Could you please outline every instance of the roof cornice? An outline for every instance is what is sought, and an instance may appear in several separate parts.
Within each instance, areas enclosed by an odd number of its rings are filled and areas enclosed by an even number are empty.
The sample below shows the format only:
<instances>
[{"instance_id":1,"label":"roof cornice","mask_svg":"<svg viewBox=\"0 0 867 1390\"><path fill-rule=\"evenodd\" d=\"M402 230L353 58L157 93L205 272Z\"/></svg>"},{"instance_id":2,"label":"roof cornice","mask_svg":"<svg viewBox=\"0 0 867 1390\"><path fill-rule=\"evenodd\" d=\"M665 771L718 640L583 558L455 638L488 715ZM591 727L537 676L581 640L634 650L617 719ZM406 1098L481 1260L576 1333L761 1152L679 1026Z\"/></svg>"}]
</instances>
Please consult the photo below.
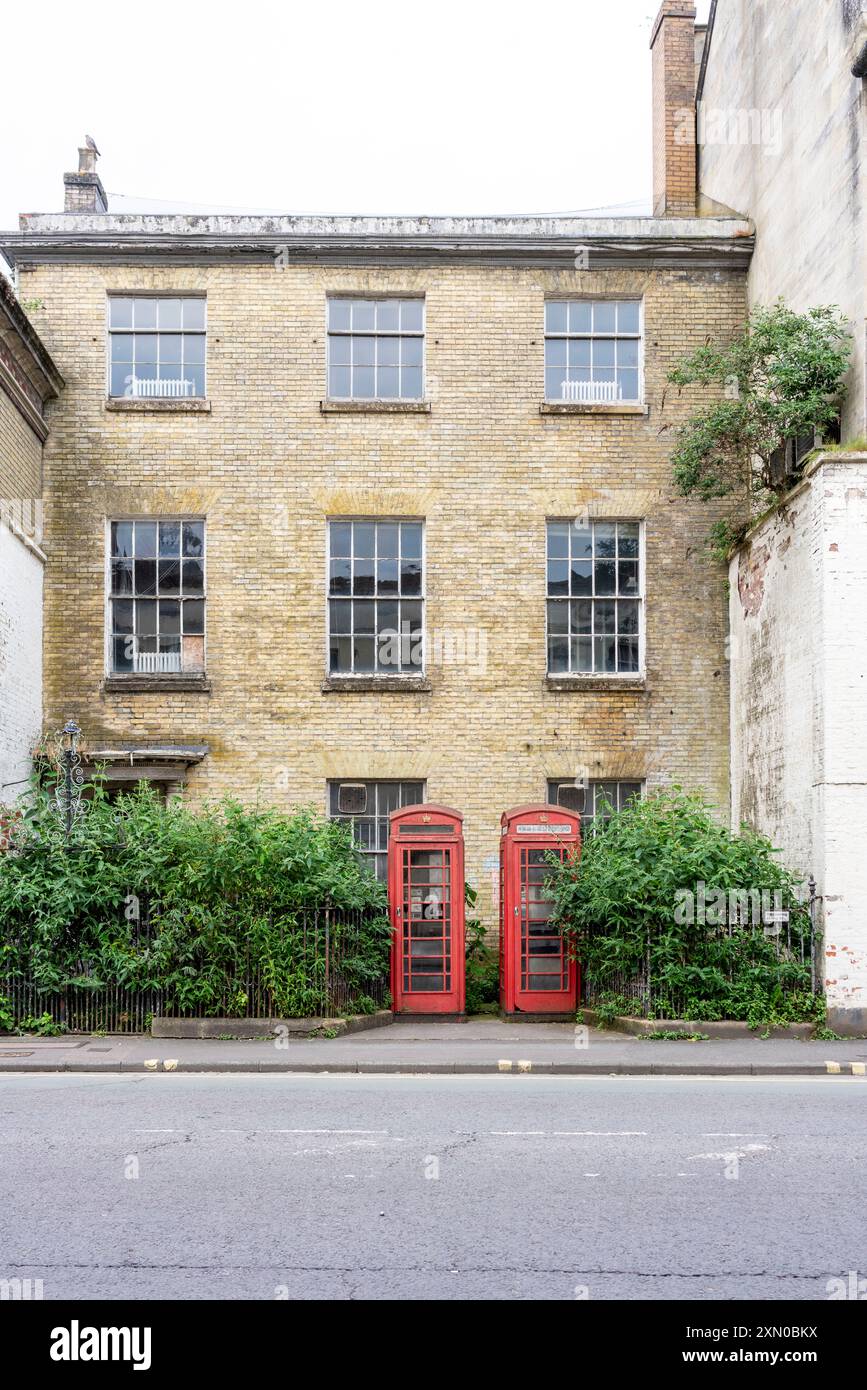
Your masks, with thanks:
<instances>
[{"instance_id":1,"label":"roof cornice","mask_svg":"<svg viewBox=\"0 0 867 1390\"><path fill-rule=\"evenodd\" d=\"M614 267L746 267L754 248L753 224L740 218L515 218L209 217L124 214L120 215L36 215L22 218L22 232L0 234L0 249L13 264L54 262L199 263L273 260L282 266L298 262L362 263L426 263L447 261L574 268L578 251L586 251L584 265L592 269Z\"/></svg>"}]
</instances>

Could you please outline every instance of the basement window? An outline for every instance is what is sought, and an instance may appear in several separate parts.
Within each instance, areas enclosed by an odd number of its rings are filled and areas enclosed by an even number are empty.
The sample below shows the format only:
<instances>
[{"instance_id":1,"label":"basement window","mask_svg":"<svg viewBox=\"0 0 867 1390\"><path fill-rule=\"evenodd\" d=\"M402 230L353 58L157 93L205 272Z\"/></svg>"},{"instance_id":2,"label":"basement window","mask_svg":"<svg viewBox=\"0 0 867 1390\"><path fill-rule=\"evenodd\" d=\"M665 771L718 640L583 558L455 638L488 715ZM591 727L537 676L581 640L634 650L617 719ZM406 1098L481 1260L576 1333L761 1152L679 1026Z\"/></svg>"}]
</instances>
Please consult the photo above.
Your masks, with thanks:
<instances>
[{"instance_id":1,"label":"basement window","mask_svg":"<svg viewBox=\"0 0 867 1390\"><path fill-rule=\"evenodd\" d=\"M328 801L330 818L351 824L354 842L363 860L382 882L387 880L387 855L390 812L406 806L421 804L425 801L425 781L390 781L333 781L328 784Z\"/></svg>"},{"instance_id":2,"label":"basement window","mask_svg":"<svg viewBox=\"0 0 867 1390\"><path fill-rule=\"evenodd\" d=\"M549 521L547 528L547 622L548 676L637 675L643 666L643 642L641 530L639 522L611 521Z\"/></svg>"},{"instance_id":3,"label":"basement window","mask_svg":"<svg viewBox=\"0 0 867 1390\"><path fill-rule=\"evenodd\" d=\"M192 399L205 397L206 302L203 297L110 296L109 301L109 396L113 398L150 399Z\"/></svg>"},{"instance_id":4,"label":"basement window","mask_svg":"<svg viewBox=\"0 0 867 1390\"><path fill-rule=\"evenodd\" d=\"M205 545L204 520L162 519L115 520L110 523L109 562L109 670L112 674L161 675L204 671L205 616Z\"/></svg>"},{"instance_id":5,"label":"basement window","mask_svg":"<svg viewBox=\"0 0 867 1390\"><path fill-rule=\"evenodd\" d=\"M335 401L346 400L421 400L423 396L424 348L424 299L329 297L327 303L328 325L328 398Z\"/></svg>"},{"instance_id":6,"label":"basement window","mask_svg":"<svg viewBox=\"0 0 867 1390\"><path fill-rule=\"evenodd\" d=\"M582 835L592 832L595 823L602 823L616 811L621 810L632 801L641 798L643 784L639 781L623 781L605 780L591 781L578 785L575 780L548 780L547 787L547 799L550 804L561 806L581 816Z\"/></svg>"},{"instance_id":7,"label":"basement window","mask_svg":"<svg viewBox=\"0 0 867 1390\"><path fill-rule=\"evenodd\" d=\"M636 300L576 300L548 300L545 305L545 400L552 403L599 404L640 404L641 322L641 302Z\"/></svg>"}]
</instances>

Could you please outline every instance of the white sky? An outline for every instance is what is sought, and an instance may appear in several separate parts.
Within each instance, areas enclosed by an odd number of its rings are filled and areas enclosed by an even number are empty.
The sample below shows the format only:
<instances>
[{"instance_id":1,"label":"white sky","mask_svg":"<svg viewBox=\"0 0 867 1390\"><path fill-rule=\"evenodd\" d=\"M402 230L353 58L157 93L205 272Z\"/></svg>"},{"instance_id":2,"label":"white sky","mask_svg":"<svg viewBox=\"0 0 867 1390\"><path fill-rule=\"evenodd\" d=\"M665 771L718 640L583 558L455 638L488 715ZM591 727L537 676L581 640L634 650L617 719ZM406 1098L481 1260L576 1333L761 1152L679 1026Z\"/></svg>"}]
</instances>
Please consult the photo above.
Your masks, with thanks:
<instances>
[{"instance_id":1,"label":"white sky","mask_svg":"<svg viewBox=\"0 0 867 1390\"><path fill-rule=\"evenodd\" d=\"M62 211L62 173L77 168L77 147L90 132L103 153L98 168L114 211L226 210L288 212L433 213L563 212L629 204L636 214L650 199L650 31L659 0L556 0L510 8L501 0L434 0L430 4L335 0L277 4L259 0L228 6L149 0L76 5L51 1L36 10L14 5L3 22L6 74L0 228L16 229L18 213ZM705 18L709 0L699 0L699 19Z\"/></svg>"}]
</instances>

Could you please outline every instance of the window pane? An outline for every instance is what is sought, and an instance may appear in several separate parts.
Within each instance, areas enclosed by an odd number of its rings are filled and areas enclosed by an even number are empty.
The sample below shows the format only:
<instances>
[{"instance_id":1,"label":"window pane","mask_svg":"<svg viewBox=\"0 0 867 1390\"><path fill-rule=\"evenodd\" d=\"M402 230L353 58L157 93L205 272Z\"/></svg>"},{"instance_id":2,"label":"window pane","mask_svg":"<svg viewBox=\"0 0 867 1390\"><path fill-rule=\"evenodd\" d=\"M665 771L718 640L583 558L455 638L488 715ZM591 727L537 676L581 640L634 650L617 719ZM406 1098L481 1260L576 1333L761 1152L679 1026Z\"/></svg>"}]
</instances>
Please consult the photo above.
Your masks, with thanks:
<instances>
[{"instance_id":1,"label":"window pane","mask_svg":"<svg viewBox=\"0 0 867 1390\"><path fill-rule=\"evenodd\" d=\"M548 338L545 342L545 358L546 368L562 368L566 366L568 345L566 338Z\"/></svg>"},{"instance_id":2,"label":"window pane","mask_svg":"<svg viewBox=\"0 0 867 1390\"><path fill-rule=\"evenodd\" d=\"M637 370L629 369L617 371L617 377L620 387L620 397L625 401L639 401L639 375Z\"/></svg>"},{"instance_id":3,"label":"window pane","mask_svg":"<svg viewBox=\"0 0 867 1390\"><path fill-rule=\"evenodd\" d=\"M595 669L602 673L616 673L616 651L617 639L612 637L594 637L594 646Z\"/></svg>"},{"instance_id":4,"label":"window pane","mask_svg":"<svg viewBox=\"0 0 867 1390\"><path fill-rule=\"evenodd\" d=\"M337 522L329 524L330 552L332 556L351 556L351 536L352 528L350 523Z\"/></svg>"},{"instance_id":5,"label":"window pane","mask_svg":"<svg viewBox=\"0 0 867 1390\"><path fill-rule=\"evenodd\" d=\"M180 561L160 561L158 571L158 588L160 594L178 594L180 590Z\"/></svg>"},{"instance_id":6,"label":"window pane","mask_svg":"<svg viewBox=\"0 0 867 1390\"><path fill-rule=\"evenodd\" d=\"M363 601L354 600L352 604L354 630L356 634L373 634L375 630L375 605L373 601Z\"/></svg>"},{"instance_id":7,"label":"window pane","mask_svg":"<svg viewBox=\"0 0 867 1390\"><path fill-rule=\"evenodd\" d=\"M132 547L132 522L112 522L111 527L111 543L112 555L116 557L131 557L133 552Z\"/></svg>"},{"instance_id":8,"label":"window pane","mask_svg":"<svg viewBox=\"0 0 867 1390\"><path fill-rule=\"evenodd\" d=\"M374 523L360 522L354 524L354 553L356 557L366 557L373 558L375 554L375 545L376 527Z\"/></svg>"},{"instance_id":9,"label":"window pane","mask_svg":"<svg viewBox=\"0 0 867 1390\"><path fill-rule=\"evenodd\" d=\"M131 298L110 297L109 302L110 324L111 328L132 328L132 302Z\"/></svg>"},{"instance_id":10,"label":"window pane","mask_svg":"<svg viewBox=\"0 0 867 1390\"><path fill-rule=\"evenodd\" d=\"M182 318L184 330L205 330L205 318L206 300L202 298L185 298L182 302Z\"/></svg>"},{"instance_id":11,"label":"window pane","mask_svg":"<svg viewBox=\"0 0 867 1390\"><path fill-rule=\"evenodd\" d=\"M133 590L132 573L132 560L114 560L112 564L112 593L117 594L131 594Z\"/></svg>"},{"instance_id":12,"label":"window pane","mask_svg":"<svg viewBox=\"0 0 867 1390\"><path fill-rule=\"evenodd\" d=\"M618 553L621 558L638 558L639 528L637 524L627 523L618 523Z\"/></svg>"},{"instance_id":13,"label":"window pane","mask_svg":"<svg viewBox=\"0 0 867 1390\"><path fill-rule=\"evenodd\" d=\"M423 363L423 339L419 337L405 337L400 340L400 350L401 362L404 367L413 366L421 367Z\"/></svg>"},{"instance_id":14,"label":"window pane","mask_svg":"<svg viewBox=\"0 0 867 1390\"><path fill-rule=\"evenodd\" d=\"M352 304L352 327L355 332L362 330L373 330L375 326L375 314L376 306L374 301L354 300Z\"/></svg>"},{"instance_id":15,"label":"window pane","mask_svg":"<svg viewBox=\"0 0 867 1390\"><path fill-rule=\"evenodd\" d=\"M352 394L355 399L373 399L375 392L375 376L374 367L356 367L353 372L353 383Z\"/></svg>"},{"instance_id":16,"label":"window pane","mask_svg":"<svg viewBox=\"0 0 867 1390\"><path fill-rule=\"evenodd\" d=\"M206 339L204 334L187 333L182 335L183 353L183 360L187 365L204 364Z\"/></svg>"},{"instance_id":17,"label":"window pane","mask_svg":"<svg viewBox=\"0 0 867 1390\"><path fill-rule=\"evenodd\" d=\"M137 558L155 558L157 551L157 523L140 521L135 524L135 554Z\"/></svg>"},{"instance_id":18,"label":"window pane","mask_svg":"<svg viewBox=\"0 0 867 1390\"><path fill-rule=\"evenodd\" d=\"M205 394L205 377L204 366L185 364L184 371L184 377L191 382L193 396L203 398Z\"/></svg>"},{"instance_id":19,"label":"window pane","mask_svg":"<svg viewBox=\"0 0 867 1390\"><path fill-rule=\"evenodd\" d=\"M328 300L328 324L331 329L347 330L350 328L351 300L332 298Z\"/></svg>"},{"instance_id":20,"label":"window pane","mask_svg":"<svg viewBox=\"0 0 867 1390\"><path fill-rule=\"evenodd\" d=\"M136 559L135 564L135 593L145 595L156 593L156 560L140 560Z\"/></svg>"},{"instance_id":21,"label":"window pane","mask_svg":"<svg viewBox=\"0 0 867 1390\"><path fill-rule=\"evenodd\" d=\"M377 396L382 399L396 399L399 395L399 371L397 367L384 367L379 369L377 376Z\"/></svg>"},{"instance_id":22,"label":"window pane","mask_svg":"<svg viewBox=\"0 0 867 1390\"><path fill-rule=\"evenodd\" d=\"M348 558L330 560L330 593L335 594L349 594L351 590L350 572L352 564Z\"/></svg>"},{"instance_id":23,"label":"window pane","mask_svg":"<svg viewBox=\"0 0 867 1390\"><path fill-rule=\"evenodd\" d=\"M200 521L183 523L183 556L188 557L201 557L204 549L204 523Z\"/></svg>"},{"instance_id":24,"label":"window pane","mask_svg":"<svg viewBox=\"0 0 867 1390\"><path fill-rule=\"evenodd\" d=\"M375 361L375 338L365 336L358 336L350 338L352 351L352 361L354 365L359 366L373 365Z\"/></svg>"},{"instance_id":25,"label":"window pane","mask_svg":"<svg viewBox=\"0 0 867 1390\"><path fill-rule=\"evenodd\" d=\"M360 595L374 595L375 581L374 574L375 562L372 557L356 556L353 562L353 593Z\"/></svg>"},{"instance_id":26,"label":"window pane","mask_svg":"<svg viewBox=\"0 0 867 1390\"><path fill-rule=\"evenodd\" d=\"M614 561L595 561L595 594L600 595L613 595L616 591L616 566Z\"/></svg>"},{"instance_id":27,"label":"window pane","mask_svg":"<svg viewBox=\"0 0 867 1390\"><path fill-rule=\"evenodd\" d=\"M133 334L113 333L110 340L111 350L111 359L113 363L132 363L134 355L134 339Z\"/></svg>"},{"instance_id":28,"label":"window pane","mask_svg":"<svg viewBox=\"0 0 867 1390\"><path fill-rule=\"evenodd\" d=\"M638 672L638 637L631 637L627 638L621 637L618 641L618 650L619 670L633 672Z\"/></svg>"},{"instance_id":29,"label":"window pane","mask_svg":"<svg viewBox=\"0 0 867 1390\"><path fill-rule=\"evenodd\" d=\"M158 352L158 339L156 334L146 333L136 333L134 344L135 359L136 363L147 364L156 363Z\"/></svg>"},{"instance_id":30,"label":"window pane","mask_svg":"<svg viewBox=\"0 0 867 1390\"><path fill-rule=\"evenodd\" d=\"M596 634L612 634L616 632L616 607L614 601L598 601L595 606L594 625Z\"/></svg>"},{"instance_id":31,"label":"window pane","mask_svg":"<svg viewBox=\"0 0 867 1390\"><path fill-rule=\"evenodd\" d=\"M578 560L571 561L571 592L573 596L590 595L592 591L592 565L590 561Z\"/></svg>"},{"instance_id":32,"label":"window pane","mask_svg":"<svg viewBox=\"0 0 867 1390\"><path fill-rule=\"evenodd\" d=\"M407 367L402 371L401 394L402 398L406 399L421 400L423 393L422 369L418 367Z\"/></svg>"},{"instance_id":33,"label":"window pane","mask_svg":"<svg viewBox=\"0 0 867 1390\"><path fill-rule=\"evenodd\" d=\"M330 639L329 648L329 662L330 670L336 672L351 672L352 666L352 639L348 636L334 636Z\"/></svg>"},{"instance_id":34,"label":"window pane","mask_svg":"<svg viewBox=\"0 0 867 1390\"><path fill-rule=\"evenodd\" d=\"M617 344L617 368L637 368L639 364L639 341L634 339L618 339Z\"/></svg>"},{"instance_id":35,"label":"window pane","mask_svg":"<svg viewBox=\"0 0 867 1390\"><path fill-rule=\"evenodd\" d=\"M548 594L552 596L562 595L567 597L569 590L569 566L567 561L557 559L548 561L547 574Z\"/></svg>"},{"instance_id":36,"label":"window pane","mask_svg":"<svg viewBox=\"0 0 867 1390\"><path fill-rule=\"evenodd\" d=\"M385 300L378 302L376 310L376 325L379 332L397 331L399 327L400 313L400 300Z\"/></svg>"},{"instance_id":37,"label":"window pane","mask_svg":"<svg viewBox=\"0 0 867 1390\"><path fill-rule=\"evenodd\" d=\"M597 558L605 558L614 557L616 553L616 526L612 523L597 523L594 530L595 544L595 551Z\"/></svg>"},{"instance_id":38,"label":"window pane","mask_svg":"<svg viewBox=\"0 0 867 1390\"><path fill-rule=\"evenodd\" d=\"M568 341L568 362L571 369L588 369L591 365L591 360L593 344L591 339L574 339Z\"/></svg>"},{"instance_id":39,"label":"window pane","mask_svg":"<svg viewBox=\"0 0 867 1390\"><path fill-rule=\"evenodd\" d=\"M159 555L162 557L179 555L180 545L181 523L174 521L160 521L159 526Z\"/></svg>"},{"instance_id":40,"label":"window pane","mask_svg":"<svg viewBox=\"0 0 867 1390\"><path fill-rule=\"evenodd\" d=\"M638 561L620 561L618 566L619 570L619 593L627 595L639 594L638 582Z\"/></svg>"},{"instance_id":41,"label":"window pane","mask_svg":"<svg viewBox=\"0 0 867 1390\"><path fill-rule=\"evenodd\" d=\"M571 529L571 543L573 559L591 559L593 551L593 531L588 527L573 525Z\"/></svg>"},{"instance_id":42,"label":"window pane","mask_svg":"<svg viewBox=\"0 0 867 1390\"><path fill-rule=\"evenodd\" d=\"M162 331L179 331L182 326L182 308L180 299L162 299L157 302L157 326Z\"/></svg>"},{"instance_id":43,"label":"window pane","mask_svg":"<svg viewBox=\"0 0 867 1390\"><path fill-rule=\"evenodd\" d=\"M202 634L204 630L204 600L199 600L184 601L182 605L184 632L188 634Z\"/></svg>"},{"instance_id":44,"label":"window pane","mask_svg":"<svg viewBox=\"0 0 867 1390\"><path fill-rule=\"evenodd\" d=\"M588 635L592 632L592 602L586 599L578 600L573 599L571 603L571 621L573 634Z\"/></svg>"},{"instance_id":45,"label":"window pane","mask_svg":"<svg viewBox=\"0 0 867 1390\"><path fill-rule=\"evenodd\" d=\"M112 365L110 383L110 396L115 397L123 397L131 394L132 388L132 368L131 364Z\"/></svg>"},{"instance_id":46,"label":"window pane","mask_svg":"<svg viewBox=\"0 0 867 1390\"><path fill-rule=\"evenodd\" d=\"M113 629L116 634L127 634L133 632L133 603L131 599L116 599L112 601L113 623Z\"/></svg>"},{"instance_id":47,"label":"window pane","mask_svg":"<svg viewBox=\"0 0 867 1390\"><path fill-rule=\"evenodd\" d=\"M369 673L375 671L375 637L354 638L354 669L358 672Z\"/></svg>"},{"instance_id":48,"label":"window pane","mask_svg":"<svg viewBox=\"0 0 867 1390\"><path fill-rule=\"evenodd\" d=\"M580 637L572 640L573 658L573 668L580 672L589 672L593 670L592 638L588 637Z\"/></svg>"},{"instance_id":49,"label":"window pane","mask_svg":"<svg viewBox=\"0 0 867 1390\"><path fill-rule=\"evenodd\" d=\"M347 335L331 335L328 341L329 361L332 366L349 366L351 359L352 339Z\"/></svg>"},{"instance_id":50,"label":"window pane","mask_svg":"<svg viewBox=\"0 0 867 1390\"><path fill-rule=\"evenodd\" d=\"M112 667L113 671L118 673L131 672L133 668L133 659L135 648L135 640L129 636L118 636L113 639L113 658Z\"/></svg>"},{"instance_id":51,"label":"window pane","mask_svg":"<svg viewBox=\"0 0 867 1390\"><path fill-rule=\"evenodd\" d=\"M329 604L330 630L333 634L351 634L351 602L347 600L330 600Z\"/></svg>"},{"instance_id":52,"label":"window pane","mask_svg":"<svg viewBox=\"0 0 867 1390\"><path fill-rule=\"evenodd\" d=\"M592 357L594 369L609 369L615 367L615 345L612 339L593 339L592 344Z\"/></svg>"},{"instance_id":53,"label":"window pane","mask_svg":"<svg viewBox=\"0 0 867 1390\"><path fill-rule=\"evenodd\" d=\"M566 379L566 368L550 368L545 371L545 398L549 401L557 401L565 398L564 383Z\"/></svg>"},{"instance_id":54,"label":"window pane","mask_svg":"<svg viewBox=\"0 0 867 1390\"><path fill-rule=\"evenodd\" d=\"M349 398L351 394L351 375L349 367L337 367L331 366L329 373L329 381L328 394L333 399L340 399Z\"/></svg>"},{"instance_id":55,"label":"window pane","mask_svg":"<svg viewBox=\"0 0 867 1390\"><path fill-rule=\"evenodd\" d=\"M204 569L201 562L193 560L184 560L182 567L183 591L184 595L191 595L195 596L203 593L204 583Z\"/></svg>"},{"instance_id":56,"label":"window pane","mask_svg":"<svg viewBox=\"0 0 867 1390\"><path fill-rule=\"evenodd\" d=\"M639 606L637 601L619 600L617 607L617 620L619 633L626 635L637 635L639 630Z\"/></svg>"},{"instance_id":57,"label":"window pane","mask_svg":"<svg viewBox=\"0 0 867 1390\"><path fill-rule=\"evenodd\" d=\"M149 636L155 634L157 630L157 601L147 600L143 601L137 600L135 605L136 613L136 631L139 636Z\"/></svg>"},{"instance_id":58,"label":"window pane","mask_svg":"<svg viewBox=\"0 0 867 1390\"><path fill-rule=\"evenodd\" d=\"M423 330L424 308L424 301L419 299L401 301L401 329L405 332L419 332Z\"/></svg>"},{"instance_id":59,"label":"window pane","mask_svg":"<svg viewBox=\"0 0 867 1390\"><path fill-rule=\"evenodd\" d=\"M597 334L607 333L614 334L616 327L616 305L612 302L598 301L593 304L593 331Z\"/></svg>"},{"instance_id":60,"label":"window pane","mask_svg":"<svg viewBox=\"0 0 867 1390\"><path fill-rule=\"evenodd\" d=\"M382 594L398 594L398 559L380 559L377 564L377 593Z\"/></svg>"},{"instance_id":61,"label":"window pane","mask_svg":"<svg viewBox=\"0 0 867 1390\"><path fill-rule=\"evenodd\" d=\"M639 333L639 314L640 306L638 301L632 302L620 302L617 307L617 332L622 333Z\"/></svg>"},{"instance_id":62,"label":"window pane","mask_svg":"<svg viewBox=\"0 0 867 1390\"><path fill-rule=\"evenodd\" d=\"M564 637L550 637L548 641L548 668L551 673L568 672L569 656L569 640Z\"/></svg>"},{"instance_id":63,"label":"window pane","mask_svg":"<svg viewBox=\"0 0 867 1390\"><path fill-rule=\"evenodd\" d=\"M150 298L136 298L134 302L134 326L137 330L146 329L155 329L157 321L157 300Z\"/></svg>"},{"instance_id":64,"label":"window pane","mask_svg":"<svg viewBox=\"0 0 867 1390\"><path fill-rule=\"evenodd\" d=\"M401 564L400 586L402 595L417 595L421 593L421 561L410 559L402 559Z\"/></svg>"},{"instance_id":65,"label":"window pane","mask_svg":"<svg viewBox=\"0 0 867 1390\"><path fill-rule=\"evenodd\" d=\"M591 313L592 307L590 301L572 301L569 305L569 329L571 333L588 334L591 330Z\"/></svg>"},{"instance_id":66,"label":"window pane","mask_svg":"<svg viewBox=\"0 0 867 1390\"><path fill-rule=\"evenodd\" d=\"M377 528L377 553L380 558L398 558L399 528L398 524L393 524L379 524Z\"/></svg>"},{"instance_id":67,"label":"window pane","mask_svg":"<svg viewBox=\"0 0 867 1390\"><path fill-rule=\"evenodd\" d=\"M159 342L160 360L161 364L172 363L180 364L182 359L182 336L178 333L168 333L161 336Z\"/></svg>"},{"instance_id":68,"label":"window pane","mask_svg":"<svg viewBox=\"0 0 867 1390\"><path fill-rule=\"evenodd\" d=\"M548 555L549 559L562 558L569 558L569 527L567 523L550 523L547 528L548 548Z\"/></svg>"},{"instance_id":69,"label":"window pane","mask_svg":"<svg viewBox=\"0 0 867 1390\"><path fill-rule=\"evenodd\" d=\"M561 600L550 600L547 605L548 611L548 630L550 637L568 634L569 612L568 602Z\"/></svg>"},{"instance_id":70,"label":"window pane","mask_svg":"<svg viewBox=\"0 0 867 1390\"><path fill-rule=\"evenodd\" d=\"M411 522L401 524L401 554L403 558L414 558L420 560L422 552L422 527L420 523Z\"/></svg>"},{"instance_id":71,"label":"window pane","mask_svg":"<svg viewBox=\"0 0 867 1390\"><path fill-rule=\"evenodd\" d=\"M175 634L180 632L180 603L176 601L159 601L159 628L160 634Z\"/></svg>"},{"instance_id":72,"label":"window pane","mask_svg":"<svg viewBox=\"0 0 867 1390\"><path fill-rule=\"evenodd\" d=\"M547 301L545 308L545 325L547 333L564 333L567 329L567 303L559 301Z\"/></svg>"}]
</instances>

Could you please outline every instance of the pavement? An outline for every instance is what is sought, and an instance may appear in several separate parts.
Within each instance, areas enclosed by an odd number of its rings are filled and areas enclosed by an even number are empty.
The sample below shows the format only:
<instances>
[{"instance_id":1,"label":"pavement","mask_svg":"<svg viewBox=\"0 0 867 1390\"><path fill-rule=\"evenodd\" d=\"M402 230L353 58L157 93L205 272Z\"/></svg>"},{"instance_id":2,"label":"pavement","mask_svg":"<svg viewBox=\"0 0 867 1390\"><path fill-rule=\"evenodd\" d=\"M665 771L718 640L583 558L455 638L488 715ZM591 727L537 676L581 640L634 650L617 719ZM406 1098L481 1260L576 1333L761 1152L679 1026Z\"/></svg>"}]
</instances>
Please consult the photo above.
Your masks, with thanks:
<instances>
[{"instance_id":1,"label":"pavement","mask_svg":"<svg viewBox=\"0 0 867 1390\"><path fill-rule=\"evenodd\" d=\"M291 1037L243 1041L152 1038L146 1035L124 1036L0 1037L0 1073L41 1071L115 1073L156 1071L242 1073L485 1073L500 1072L576 1075L824 1075L830 1072L864 1077L867 1070L867 1038L828 1042L754 1037L697 1042L648 1040L618 1033L576 1027L568 1023L509 1022L485 1017L456 1021L398 1019L389 1026L333 1038L298 1039Z\"/></svg>"},{"instance_id":2,"label":"pavement","mask_svg":"<svg viewBox=\"0 0 867 1390\"><path fill-rule=\"evenodd\" d=\"M35 1296L45 1299L328 1299L557 1300L571 1302L570 1331L594 1331L592 1304L603 1299L792 1300L792 1314L758 1319L788 1325L812 1322L793 1300L825 1301L866 1277L862 1179L867 1164L867 1089L851 1077L659 1077L456 1075L41 1075L0 1077L0 1280L42 1281ZM840 1347L856 1345L858 1321L853 1303L839 1330ZM637 1363L647 1350L622 1344L627 1364ZM756 1316L732 1312L731 1322L755 1324ZM574 1301L591 1301L582 1315Z\"/></svg>"}]
</instances>

